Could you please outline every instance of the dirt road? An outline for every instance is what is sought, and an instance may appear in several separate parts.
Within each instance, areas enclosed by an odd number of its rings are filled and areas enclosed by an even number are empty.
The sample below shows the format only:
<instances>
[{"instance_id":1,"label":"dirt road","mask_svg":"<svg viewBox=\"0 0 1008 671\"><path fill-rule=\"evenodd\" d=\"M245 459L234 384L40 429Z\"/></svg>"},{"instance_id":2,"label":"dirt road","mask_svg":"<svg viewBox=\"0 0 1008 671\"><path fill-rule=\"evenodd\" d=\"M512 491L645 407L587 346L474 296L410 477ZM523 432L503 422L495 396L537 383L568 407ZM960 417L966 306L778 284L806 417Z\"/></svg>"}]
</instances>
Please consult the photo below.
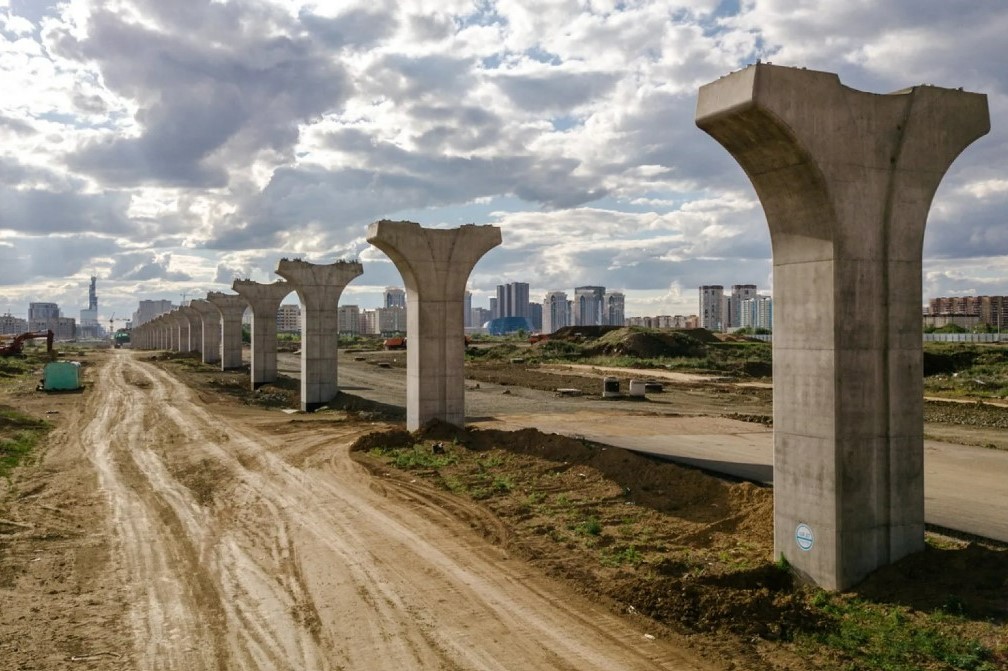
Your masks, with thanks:
<instances>
[{"instance_id":1,"label":"dirt road","mask_svg":"<svg viewBox=\"0 0 1008 671\"><path fill-rule=\"evenodd\" d=\"M373 478L348 457L348 446L359 435L377 428L318 416L291 416L216 402L214 396L196 394L171 376L125 351L110 351L83 409L60 436L89 457L107 501L111 546L107 568L117 596L92 606L111 619L127 603L117 624L84 648L120 652L87 658L88 668L178 669L712 669L674 639L645 637L644 621L624 620L507 555L506 542L490 543L481 535L504 535L494 521L476 507L420 484Z\"/></svg>"}]
</instances>

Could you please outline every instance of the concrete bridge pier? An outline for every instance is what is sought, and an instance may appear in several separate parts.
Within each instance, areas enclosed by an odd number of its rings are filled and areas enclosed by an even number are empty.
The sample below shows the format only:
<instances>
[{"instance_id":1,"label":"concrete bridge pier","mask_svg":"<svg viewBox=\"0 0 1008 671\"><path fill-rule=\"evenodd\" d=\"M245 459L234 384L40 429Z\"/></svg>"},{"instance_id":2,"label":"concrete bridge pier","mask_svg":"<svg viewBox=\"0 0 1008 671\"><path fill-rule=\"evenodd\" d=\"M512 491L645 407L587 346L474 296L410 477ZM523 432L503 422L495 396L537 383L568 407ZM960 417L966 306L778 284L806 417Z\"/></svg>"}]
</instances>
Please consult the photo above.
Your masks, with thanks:
<instances>
[{"instance_id":1,"label":"concrete bridge pier","mask_svg":"<svg viewBox=\"0 0 1008 671\"><path fill-rule=\"evenodd\" d=\"M203 363L212 364L220 362L221 322L221 314L215 305L206 300L197 299L190 302L189 307L198 313L201 325L201 339L200 348Z\"/></svg>"},{"instance_id":2,"label":"concrete bridge pier","mask_svg":"<svg viewBox=\"0 0 1008 671\"><path fill-rule=\"evenodd\" d=\"M187 320L188 326L188 351L194 351L202 353L202 319L200 313L190 306L179 307L179 313Z\"/></svg>"},{"instance_id":3,"label":"concrete bridge pier","mask_svg":"<svg viewBox=\"0 0 1008 671\"><path fill-rule=\"evenodd\" d=\"M437 419L459 426L464 426L464 336L463 301L466 284L473 267L486 252L501 243L501 230L493 226L464 225L454 229L429 229L412 222L383 220L369 225L367 240L390 257L402 276L407 294L407 430L415 430L431 419Z\"/></svg>"},{"instance_id":4,"label":"concrete bridge pier","mask_svg":"<svg viewBox=\"0 0 1008 671\"><path fill-rule=\"evenodd\" d=\"M338 303L343 290L350 281L363 273L361 263L340 261L332 264L314 264L299 260L280 259L276 273L287 280L290 286L296 290L302 305L301 382L301 410L306 411L315 410L333 399L338 393L337 377L338 371Z\"/></svg>"},{"instance_id":5,"label":"concrete bridge pier","mask_svg":"<svg viewBox=\"0 0 1008 671\"><path fill-rule=\"evenodd\" d=\"M990 130L986 95L922 85L882 96L846 88L835 74L759 63L700 87L695 123L724 146L747 173L765 210L772 241L774 289L774 463L775 555L782 556L802 575L827 589L847 589L878 568L924 548L922 350L920 311L924 228L933 196L950 163L971 143Z\"/></svg>"},{"instance_id":6,"label":"concrete bridge pier","mask_svg":"<svg viewBox=\"0 0 1008 671\"><path fill-rule=\"evenodd\" d=\"M175 329L175 350L180 353L187 353L191 351L190 342L190 325L188 316L181 311L185 308L179 307L172 311L171 317L174 321Z\"/></svg>"},{"instance_id":7,"label":"concrete bridge pier","mask_svg":"<svg viewBox=\"0 0 1008 671\"><path fill-rule=\"evenodd\" d=\"M178 352L178 324L175 322L175 318L169 312L164 315L164 328L166 336L164 340L164 349L170 352Z\"/></svg>"},{"instance_id":8,"label":"concrete bridge pier","mask_svg":"<svg viewBox=\"0 0 1008 671\"><path fill-rule=\"evenodd\" d=\"M269 284L258 283L251 280L235 280L232 286L233 290L246 300L252 311L251 344L251 367L250 382L253 390L264 384L277 381L277 333L276 322L278 309L284 297L292 291L292 287L282 280Z\"/></svg>"},{"instance_id":9,"label":"concrete bridge pier","mask_svg":"<svg viewBox=\"0 0 1008 671\"><path fill-rule=\"evenodd\" d=\"M237 369L243 367L242 354L242 317L249 304L243 296L225 294L221 292L208 292L206 300L215 306L221 314L221 370Z\"/></svg>"}]
</instances>

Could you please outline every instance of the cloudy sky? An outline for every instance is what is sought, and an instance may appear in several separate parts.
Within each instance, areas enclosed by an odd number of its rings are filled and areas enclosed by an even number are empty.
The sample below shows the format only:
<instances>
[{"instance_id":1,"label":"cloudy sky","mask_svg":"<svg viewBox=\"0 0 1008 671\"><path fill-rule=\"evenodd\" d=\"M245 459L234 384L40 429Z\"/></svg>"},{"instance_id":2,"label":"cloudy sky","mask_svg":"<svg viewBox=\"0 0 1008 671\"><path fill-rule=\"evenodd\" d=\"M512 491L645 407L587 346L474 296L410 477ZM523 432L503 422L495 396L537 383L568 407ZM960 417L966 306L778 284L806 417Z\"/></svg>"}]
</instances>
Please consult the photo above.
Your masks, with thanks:
<instances>
[{"instance_id":1,"label":"cloudy sky","mask_svg":"<svg viewBox=\"0 0 1008 671\"><path fill-rule=\"evenodd\" d=\"M556 0L540 2L509 0L217 0L0 0L0 311L25 316L29 300L56 301L69 317L86 307L88 275L97 274L101 318L131 314L140 298L181 300L228 288L235 277L274 282L276 261L285 255L320 262L359 258L366 271L345 290L343 303L377 306L383 286L402 284L394 265L364 240L367 223L383 218L416 220L426 226L499 225L504 243L484 257L469 278L475 305L485 305L499 282L528 281L533 299L547 291L594 283L626 292L628 315L695 313L698 284L755 283L770 292L770 245L764 215L746 178L730 156L694 124L697 87L758 59L836 72L853 88L885 93L923 82L988 94L993 131L965 151L946 176L932 208L925 245L924 295L1008 293L1008 8L1004 0Z\"/></svg>"}]
</instances>

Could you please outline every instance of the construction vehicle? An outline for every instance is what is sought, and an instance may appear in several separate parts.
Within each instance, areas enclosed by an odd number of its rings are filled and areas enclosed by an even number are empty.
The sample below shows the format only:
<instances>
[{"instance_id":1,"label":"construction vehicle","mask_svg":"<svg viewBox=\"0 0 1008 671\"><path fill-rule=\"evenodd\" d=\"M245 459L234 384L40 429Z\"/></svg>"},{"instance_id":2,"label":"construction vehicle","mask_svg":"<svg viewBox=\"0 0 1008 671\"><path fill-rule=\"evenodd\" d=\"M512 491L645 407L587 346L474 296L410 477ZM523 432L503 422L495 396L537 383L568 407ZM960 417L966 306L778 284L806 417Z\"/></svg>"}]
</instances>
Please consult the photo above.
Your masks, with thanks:
<instances>
[{"instance_id":1,"label":"construction vehicle","mask_svg":"<svg viewBox=\"0 0 1008 671\"><path fill-rule=\"evenodd\" d=\"M119 349L125 344L129 343L131 339L130 331L124 328L116 330L112 338L114 344L114 348Z\"/></svg>"},{"instance_id":2,"label":"construction vehicle","mask_svg":"<svg viewBox=\"0 0 1008 671\"><path fill-rule=\"evenodd\" d=\"M54 333L51 329L44 332L25 332L15 337L10 343L0 346L0 357L18 356L22 354L23 346L26 341L45 338L47 342L47 353L52 354L53 350Z\"/></svg>"}]
</instances>

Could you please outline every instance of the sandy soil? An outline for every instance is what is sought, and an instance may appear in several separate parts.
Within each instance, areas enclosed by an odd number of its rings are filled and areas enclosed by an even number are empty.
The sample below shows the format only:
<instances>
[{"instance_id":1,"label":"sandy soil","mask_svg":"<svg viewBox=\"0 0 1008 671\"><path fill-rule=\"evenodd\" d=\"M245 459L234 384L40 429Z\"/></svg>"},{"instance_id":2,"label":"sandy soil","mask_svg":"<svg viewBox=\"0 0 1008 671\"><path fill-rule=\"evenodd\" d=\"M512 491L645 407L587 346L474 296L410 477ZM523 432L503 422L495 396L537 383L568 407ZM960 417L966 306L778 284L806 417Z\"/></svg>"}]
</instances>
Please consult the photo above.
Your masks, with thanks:
<instances>
[{"instance_id":1,"label":"sandy soil","mask_svg":"<svg viewBox=\"0 0 1008 671\"><path fill-rule=\"evenodd\" d=\"M89 387L83 394L53 397L20 393L27 407L58 409L60 428L50 438L38 465L22 469L7 483L1 505L0 668L202 669L716 669L672 635L648 636L643 620L619 617L507 552L506 530L478 505L456 501L447 508L443 492L413 482L374 477L347 456L350 443L383 425L352 421L337 413L297 417L241 406L209 389L195 393L172 376L124 350L97 355L88 372ZM487 544L484 535L497 536L497 544Z\"/></svg>"}]
</instances>

